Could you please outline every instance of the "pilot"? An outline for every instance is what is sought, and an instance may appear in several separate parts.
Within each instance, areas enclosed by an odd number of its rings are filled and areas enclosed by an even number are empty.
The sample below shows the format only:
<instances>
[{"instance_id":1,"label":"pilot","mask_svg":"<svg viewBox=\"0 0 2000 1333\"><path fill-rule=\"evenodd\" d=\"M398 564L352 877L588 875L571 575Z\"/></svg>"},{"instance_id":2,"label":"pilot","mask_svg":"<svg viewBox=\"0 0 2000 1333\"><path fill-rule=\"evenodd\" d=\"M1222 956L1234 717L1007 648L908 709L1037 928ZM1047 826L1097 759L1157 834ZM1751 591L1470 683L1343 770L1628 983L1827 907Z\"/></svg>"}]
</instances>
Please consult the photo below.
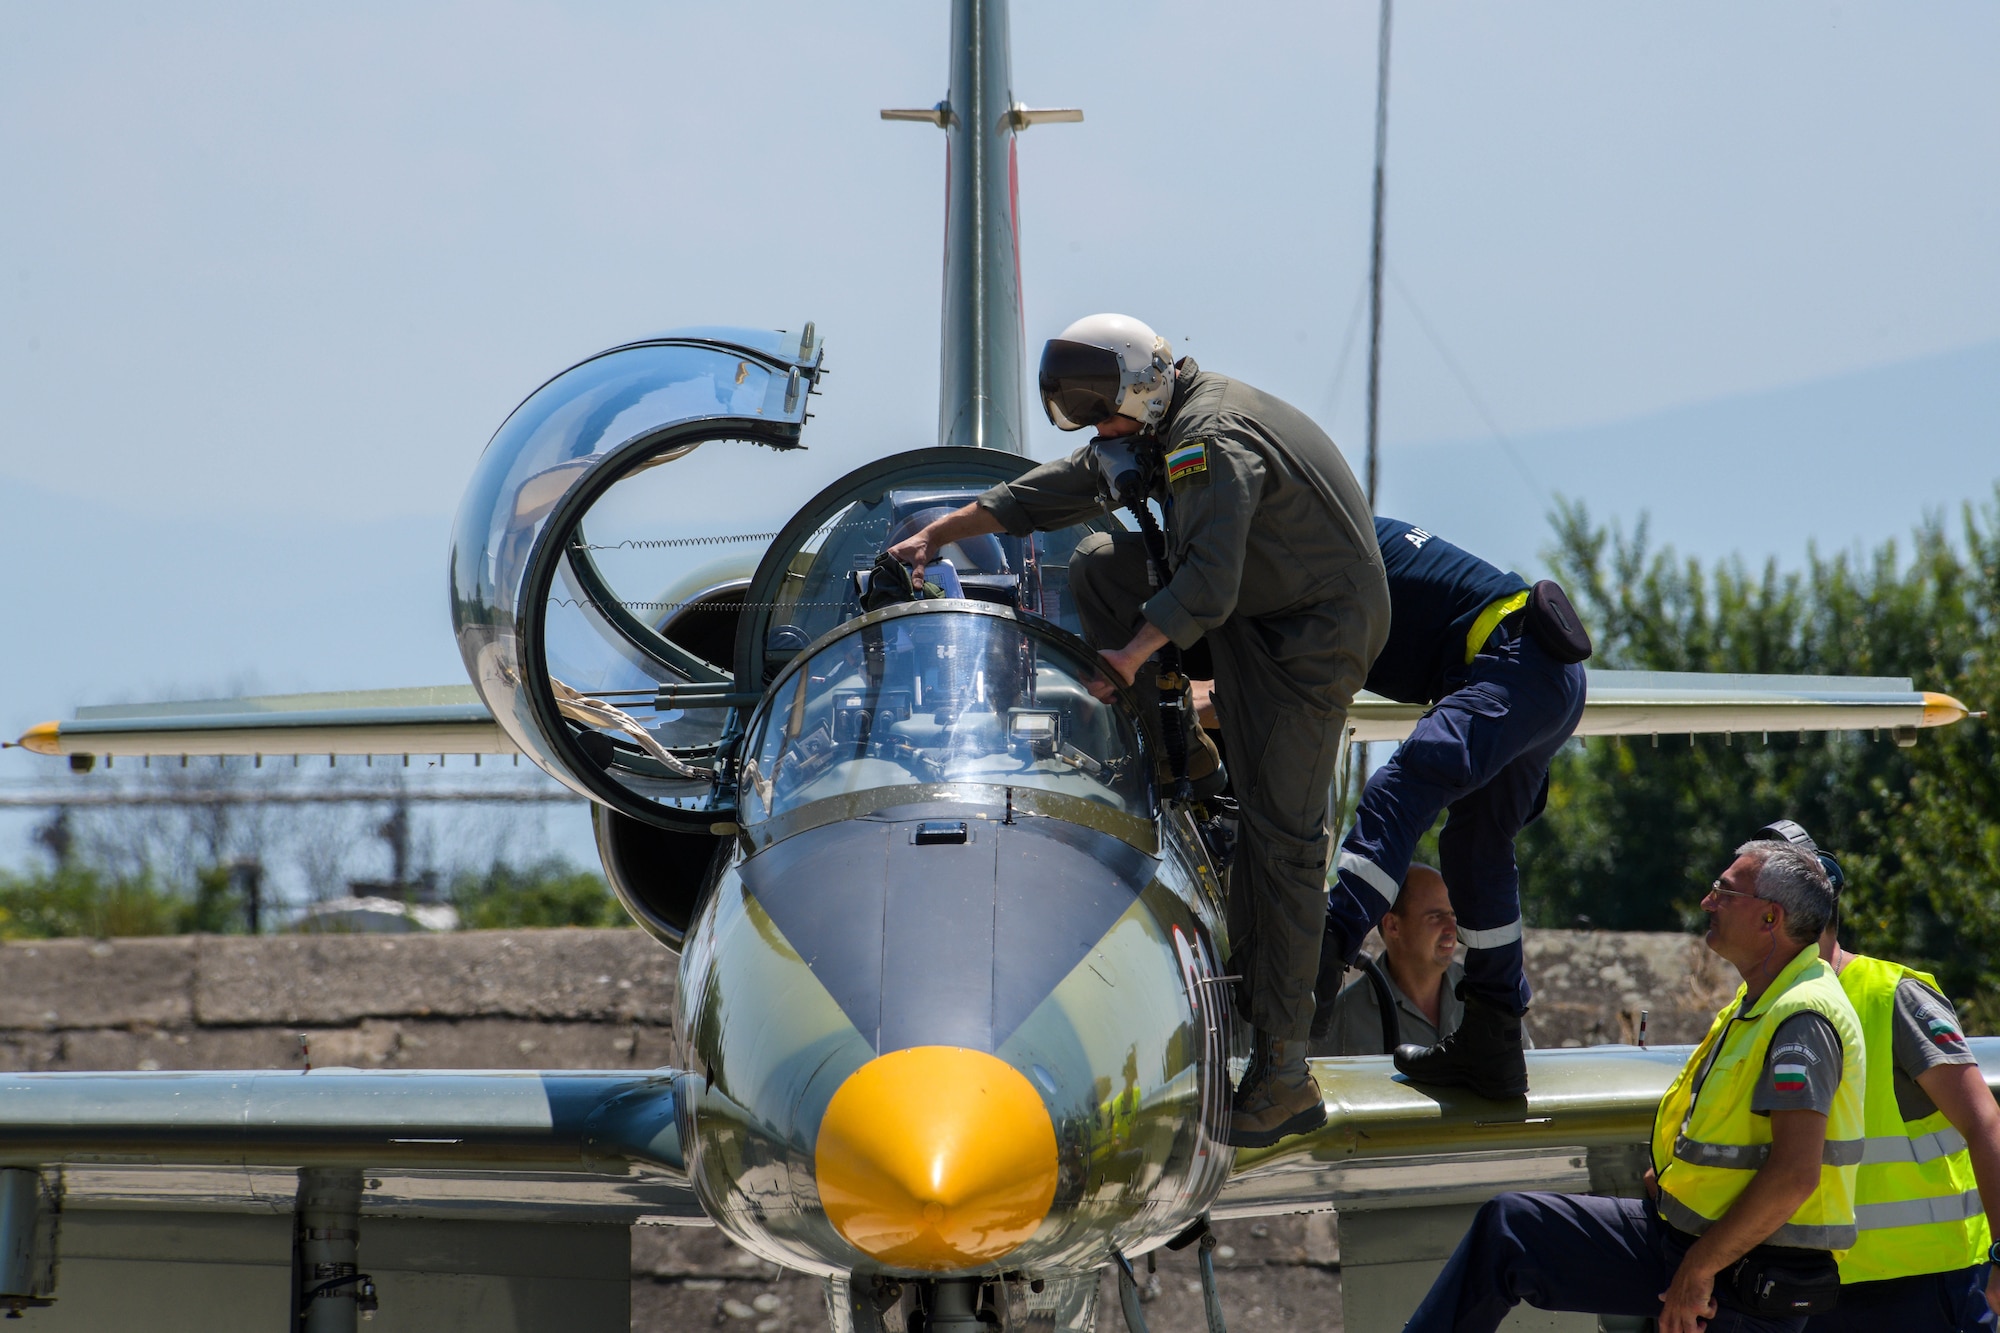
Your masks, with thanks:
<instances>
[{"instance_id":1,"label":"pilot","mask_svg":"<svg viewBox=\"0 0 2000 1333\"><path fill-rule=\"evenodd\" d=\"M1746 842L1701 905L1710 917L1707 946L1736 968L1743 982L1669 1087L1655 1114L1647 1200L1544 1193L1505 1193L1484 1204L1404 1333L1491 1333L1522 1299L1540 1309L1657 1319L1660 1333L1777 1333L1800 1333L1809 1313L1830 1308L1840 1286L1835 1253L1856 1243L1856 1165L1863 1159L1866 1087L1862 1025L1833 970L1819 958L1818 940L1835 911L1831 885L1817 858L1785 842Z\"/></svg>"},{"instance_id":2,"label":"pilot","mask_svg":"<svg viewBox=\"0 0 2000 1333\"><path fill-rule=\"evenodd\" d=\"M1585 702L1583 659L1590 647L1557 585L1528 583L1407 522L1376 516L1374 526L1385 563L1393 609L1390 638L1367 677L1366 688L1389 699L1430 706L1401 746L1367 781L1328 896L1327 940L1322 949L1319 1030L1330 1024L1334 985L1375 922L1395 903L1414 848L1442 809L1450 812L1439 838L1440 863L1467 953L1458 992L1465 1005L1463 1025L1431 1045L1406 1044L1395 1053L1396 1067L1416 1082L1468 1086L1490 1099L1520 1098L1527 1090L1522 1019L1531 994L1524 973L1515 837L1544 804L1551 759L1577 727Z\"/></svg>"},{"instance_id":3,"label":"pilot","mask_svg":"<svg viewBox=\"0 0 2000 1333\"><path fill-rule=\"evenodd\" d=\"M1079 320L1045 346L1038 380L1047 415L1063 431L1095 428L1089 445L994 488L891 549L919 569L949 543L973 534L1057 529L1101 516L1119 500L1119 483L1130 476L1164 513L1171 568L1163 586L1154 586L1141 533L1093 533L1077 545L1068 576L1085 634L1120 681L1151 700L1158 676L1145 666L1169 641L1186 650L1204 641L1213 654L1215 698L1241 812L1241 839L1230 870L1229 930L1256 1034L1251 1063L1236 1090L1229 1133L1233 1144L1262 1147L1325 1122L1321 1096L1305 1060L1325 910L1329 798L1350 702L1388 635L1389 594L1363 493L1337 447L1310 419L1281 400L1172 356L1169 343L1136 319L1107 313Z\"/></svg>"},{"instance_id":4,"label":"pilot","mask_svg":"<svg viewBox=\"0 0 2000 1333\"><path fill-rule=\"evenodd\" d=\"M1937 1333L1977 1327L1985 1315L2000 1316L2000 1268L1992 1268L1992 1207L1982 1203L1982 1187L2000 1192L2000 1116L1954 1010L1930 976L1898 964L1851 953L1837 943L1840 868L1797 823L1782 819L1758 831L1758 839L1782 839L1817 856L1835 889L1836 909L1819 940L1819 957L1832 966L1860 1019L1867 1054L1866 1151L1856 1180L1857 1243L1840 1257L1841 1295L1835 1311L1812 1318L1808 1333L1841 1333L1893 1329L1900 1333Z\"/></svg>"}]
</instances>

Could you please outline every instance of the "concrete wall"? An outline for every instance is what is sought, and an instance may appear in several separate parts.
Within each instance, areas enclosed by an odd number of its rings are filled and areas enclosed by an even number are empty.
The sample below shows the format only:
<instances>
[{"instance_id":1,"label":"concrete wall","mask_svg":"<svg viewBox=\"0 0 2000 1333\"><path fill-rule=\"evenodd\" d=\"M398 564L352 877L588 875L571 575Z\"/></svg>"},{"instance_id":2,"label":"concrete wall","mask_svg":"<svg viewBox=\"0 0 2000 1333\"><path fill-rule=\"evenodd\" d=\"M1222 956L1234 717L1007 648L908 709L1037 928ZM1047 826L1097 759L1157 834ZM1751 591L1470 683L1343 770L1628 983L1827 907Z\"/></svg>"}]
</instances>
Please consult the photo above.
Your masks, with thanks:
<instances>
[{"instance_id":1,"label":"concrete wall","mask_svg":"<svg viewBox=\"0 0 2000 1333\"><path fill-rule=\"evenodd\" d=\"M17 942L0 945L0 1068L16 1070L294 1068L302 1065L300 1037L308 1039L314 1066L478 1068L640 1068L674 1064L678 1053L671 1017L676 959L637 930L557 930L421 936L184 937L98 941Z\"/></svg>"},{"instance_id":2,"label":"concrete wall","mask_svg":"<svg viewBox=\"0 0 2000 1333\"><path fill-rule=\"evenodd\" d=\"M0 1068L15 1070L297 1068L304 1034L316 1066L487 1068L655 1067L679 1061L672 1011L676 959L636 929L479 932L442 936L205 937L0 944ZM1643 1008L1653 1043L1694 1041L1734 986L1733 976L1689 936L1531 930L1525 948L1537 999L1531 1019L1537 1043L1544 1047L1632 1040ZM733 1246L711 1228L638 1228L630 1238L634 1329L720 1326L751 1333L825 1328L819 1282L785 1274ZM1332 1333L1343 1323L1335 1220L1324 1215L1226 1223L1218 1227L1221 1290L1233 1333L1306 1327ZM1195 1333L1203 1324L1192 1250L1159 1257L1146 1308L1155 1333ZM1109 1283L1100 1304L1100 1328L1123 1328Z\"/></svg>"}]
</instances>

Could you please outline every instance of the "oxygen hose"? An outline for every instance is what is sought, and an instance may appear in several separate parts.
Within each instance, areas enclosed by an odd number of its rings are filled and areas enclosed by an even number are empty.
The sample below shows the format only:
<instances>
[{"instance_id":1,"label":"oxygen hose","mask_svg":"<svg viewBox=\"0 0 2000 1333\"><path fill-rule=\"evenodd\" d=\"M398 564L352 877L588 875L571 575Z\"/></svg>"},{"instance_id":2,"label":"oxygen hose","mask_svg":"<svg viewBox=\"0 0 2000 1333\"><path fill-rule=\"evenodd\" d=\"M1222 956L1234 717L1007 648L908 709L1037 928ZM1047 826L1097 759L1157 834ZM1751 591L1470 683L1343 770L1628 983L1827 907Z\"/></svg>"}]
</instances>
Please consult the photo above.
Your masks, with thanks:
<instances>
[{"instance_id":1,"label":"oxygen hose","mask_svg":"<svg viewBox=\"0 0 2000 1333\"><path fill-rule=\"evenodd\" d=\"M1178 646L1170 641L1158 651L1160 667L1157 683L1160 728L1170 772L1169 798L1180 803L1191 803L1194 794L1188 774L1188 746L1184 700L1187 683ZM1165 537L1147 504L1139 470L1134 468L1118 477L1119 502L1132 513L1146 546L1150 584L1157 589L1165 586L1170 576ZM1157 450L1148 450L1148 461L1157 456Z\"/></svg>"}]
</instances>

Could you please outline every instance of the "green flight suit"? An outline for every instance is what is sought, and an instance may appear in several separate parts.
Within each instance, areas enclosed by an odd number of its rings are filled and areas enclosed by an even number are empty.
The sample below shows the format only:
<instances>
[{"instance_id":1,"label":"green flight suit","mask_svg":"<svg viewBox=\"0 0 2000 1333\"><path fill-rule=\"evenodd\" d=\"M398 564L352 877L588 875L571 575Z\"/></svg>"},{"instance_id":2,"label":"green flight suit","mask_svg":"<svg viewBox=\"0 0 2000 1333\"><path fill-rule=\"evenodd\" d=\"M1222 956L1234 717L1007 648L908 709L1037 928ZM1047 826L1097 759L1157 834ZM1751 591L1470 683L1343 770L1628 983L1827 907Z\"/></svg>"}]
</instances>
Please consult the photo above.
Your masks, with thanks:
<instances>
[{"instance_id":1,"label":"green flight suit","mask_svg":"<svg viewBox=\"0 0 2000 1333\"><path fill-rule=\"evenodd\" d=\"M1228 895L1233 966L1243 971L1253 1025L1278 1039L1307 1039L1325 915L1329 799L1352 698L1387 639L1391 612L1386 577L1364 494L1336 445L1304 413L1247 385L1199 369L1191 358L1180 361L1173 403L1160 432L1170 478L1159 488L1174 572L1166 588L1150 588L1141 536L1093 534L1077 546L1069 577L1086 637L1099 649L1123 647L1146 619L1184 649L1206 638L1214 654L1216 707L1242 821ZM981 494L977 502L1014 535L1067 526L1104 511L1108 504L1090 445Z\"/></svg>"}]
</instances>

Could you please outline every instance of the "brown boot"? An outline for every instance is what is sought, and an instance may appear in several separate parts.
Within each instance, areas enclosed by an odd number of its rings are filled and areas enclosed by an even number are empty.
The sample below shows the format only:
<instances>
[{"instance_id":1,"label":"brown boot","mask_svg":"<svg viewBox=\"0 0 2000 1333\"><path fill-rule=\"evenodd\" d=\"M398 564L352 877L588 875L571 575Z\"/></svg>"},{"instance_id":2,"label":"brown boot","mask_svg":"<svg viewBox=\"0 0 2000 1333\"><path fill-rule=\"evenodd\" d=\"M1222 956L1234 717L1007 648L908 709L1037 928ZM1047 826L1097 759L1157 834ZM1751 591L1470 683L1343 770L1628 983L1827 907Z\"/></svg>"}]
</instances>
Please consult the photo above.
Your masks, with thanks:
<instances>
[{"instance_id":1,"label":"brown boot","mask_svg":"<svg viewBox=\"0 0 2000 1333\"><path fill-rule=\"evenodd\" d=\"M1234 1147L1268 1148L1287 1136L1310 1132L1327 1121L1322 1094L1306 1060L1306 1041L1282 1041L1258 1030L1252 1060L1234 1094L1227 1142Z\"/></svg>"},{"instance_id":2,"label":"brown boot","mask_svg":"<svg viewBox=\"0 0 2000 1333\"><path fill-rule=\"evenodd\" d=\"M1204 729L1192 723L1192 710L1187 714L1191 724L1187 726L1188 774L1195 799L1200 800L1219 795L1227 788L1228 780L1217 745ZM1163 755L1156 764L1156 781L1163 792L1171 785L1172 776L1170 763Z\"/></svg>"}]
</instances>

